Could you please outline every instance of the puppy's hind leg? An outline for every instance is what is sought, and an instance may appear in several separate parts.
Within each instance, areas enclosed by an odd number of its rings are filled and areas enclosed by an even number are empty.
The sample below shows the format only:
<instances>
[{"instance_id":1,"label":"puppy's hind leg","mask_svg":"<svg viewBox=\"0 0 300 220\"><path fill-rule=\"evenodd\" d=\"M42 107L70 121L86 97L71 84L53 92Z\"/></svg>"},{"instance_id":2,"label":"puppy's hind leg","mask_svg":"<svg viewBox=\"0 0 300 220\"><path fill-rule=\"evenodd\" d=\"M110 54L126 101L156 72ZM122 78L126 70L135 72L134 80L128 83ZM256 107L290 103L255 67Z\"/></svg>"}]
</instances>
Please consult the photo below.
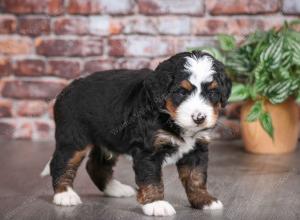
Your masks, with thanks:
<instances>
[{"instance_id":1,"label":"puppy's hind leg","mask_svg":"<svg viewBox=\"0 0 300 220\"><path fill-rule=\"evenodd\" d=\"M113 178L113 167L115 166L117 159L117 155L114 154L102 148L95 146L90 153L88 161L86 167L88 173L90 177L99 190L103 192L106 196L117 197L129 197L135 195L135 190L130 186L123 184L117 180Z\"/></svg>"},{"instance_id":2,"label":"puppy's hind leg","mask_svg":"<svg viewBox=\"0 0 300 220\"><path fill-rule=\"evenodd\" d=\"M54 195L53 201L56 205L69 206L76 205L81 203L80 197L77 194L73 189L73 181L76 175L77 170L85 156L88 150L88 146L81 150L77 150L69 147L63 146L58 146L55 151L52 159L50 165L50 169L52 178L52 182L55 194Z\"/></svg>"}]
</instances>

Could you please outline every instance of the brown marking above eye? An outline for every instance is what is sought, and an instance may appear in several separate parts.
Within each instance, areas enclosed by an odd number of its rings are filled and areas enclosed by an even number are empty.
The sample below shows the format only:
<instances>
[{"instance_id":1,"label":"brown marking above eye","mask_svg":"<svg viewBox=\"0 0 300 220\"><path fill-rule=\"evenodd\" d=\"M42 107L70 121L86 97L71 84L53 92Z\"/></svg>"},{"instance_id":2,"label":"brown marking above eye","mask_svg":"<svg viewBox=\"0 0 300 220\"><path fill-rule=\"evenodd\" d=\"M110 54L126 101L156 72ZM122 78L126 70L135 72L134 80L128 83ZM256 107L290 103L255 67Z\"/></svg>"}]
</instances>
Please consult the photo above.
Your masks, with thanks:
<instances>
[{"instance_id":1,"label":"brown marking above eye","mask_svg":"<svg viewBox=\"0 0 300 220\"><path fill-rule=\"evenodd\" d=\"M191 91L193 89L193 85L187 80L183 80L180 84L180 86L188 91Z\"/></svg>"},{"instance_id":2,"label":"brown marking above eye","mask_svg":"<svg viewBox=\"0 0 300 220\"><path fill-rule=\"evenodd\" d=\"M174 104L170 98L166 100L166 105L165 105L167 110L173 119L175 119L176 115L176 106L175 108Z\"/></svg>"},{"instance_id":3,"label":"brown marking above eye","mask_svg":"<svg viewBox=\"0 0 300 220\"><path fill-rule=\"evenodd\" d=\"M214 89L218 88L218 83L214 80L208 87L208 89Z\"/></svg>"}]
</instances>

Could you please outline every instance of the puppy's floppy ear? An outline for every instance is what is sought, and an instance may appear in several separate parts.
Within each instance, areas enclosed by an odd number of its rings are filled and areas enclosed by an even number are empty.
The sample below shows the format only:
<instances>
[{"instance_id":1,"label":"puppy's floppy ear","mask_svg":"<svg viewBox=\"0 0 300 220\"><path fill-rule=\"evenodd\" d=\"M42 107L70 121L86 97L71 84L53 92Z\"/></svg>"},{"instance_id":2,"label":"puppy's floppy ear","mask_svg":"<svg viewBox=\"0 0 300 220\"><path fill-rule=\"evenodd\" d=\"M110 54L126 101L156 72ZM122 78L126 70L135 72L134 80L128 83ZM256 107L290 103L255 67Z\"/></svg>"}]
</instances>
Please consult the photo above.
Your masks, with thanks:
<instances>
[{"instance_id":1,"label":"puppy's floppy ear","mask_svg":"<svg viewBox=\"0 0 300 220\"><path fill-rule=\"evenodd\" d=\"M145 80L144 84L147 92L150 96L153 101L160 107L158 108L163 108L163 105L168 95L171 91L173 83L175 77L175 73L177 73L183 67L186 60L182 59L191 53L185 52L183 52L175 55L166 60L165 60L159 64L152 74L149 75Z\"/></svg>"},{"instance_id":2,"label":"puppy's floppy ear","mask_svg":"<svg viewBox=\"0 0 300 220\"><path fill-rule=\"evenodd\" d=\"M173 79L171 73L167 71L160 71L156 70L148 76L145 80L144 82L144 86L148 95L153 102L160 108L162 108L167 97L169 93L170 89Z\"/></svg>"},{"instance_id":3,"label":"puppy's floppy ear","mask_svg":"<svg viewBox=\"0 0 300 220\"><path fill-rule=\"evenodd\" d=\"M231 89L232 85L231 79L226 75L224 65L220 62L216 60L215 59L214 66L217 73L217 79L216 79L218 82L221 94L221 105L224 109L225 105L226 107L227 101L231 93Z\"/></svg>"}]
</instances>

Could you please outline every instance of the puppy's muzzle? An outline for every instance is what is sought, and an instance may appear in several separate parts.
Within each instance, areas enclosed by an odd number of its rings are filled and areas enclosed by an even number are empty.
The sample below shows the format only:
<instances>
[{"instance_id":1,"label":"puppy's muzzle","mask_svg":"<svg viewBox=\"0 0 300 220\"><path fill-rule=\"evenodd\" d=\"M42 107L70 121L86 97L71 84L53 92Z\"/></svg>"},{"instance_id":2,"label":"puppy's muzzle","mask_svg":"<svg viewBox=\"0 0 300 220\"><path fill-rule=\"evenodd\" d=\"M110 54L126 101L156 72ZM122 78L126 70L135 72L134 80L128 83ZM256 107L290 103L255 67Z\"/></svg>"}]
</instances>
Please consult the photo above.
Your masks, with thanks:
<instances>
[{"instance_id":1,"label":"puppy's muzzle","mask_svg":"<svg viewBox=\"0 0 300 220\"><path fill-rule=\"evenodd\" d=\"M195 124L196 123L198 125L203 124L206 119L206 115L205 115L201 113L196 113L198 114L192 114L192 118Z\"/></svg>"}]
</instances>

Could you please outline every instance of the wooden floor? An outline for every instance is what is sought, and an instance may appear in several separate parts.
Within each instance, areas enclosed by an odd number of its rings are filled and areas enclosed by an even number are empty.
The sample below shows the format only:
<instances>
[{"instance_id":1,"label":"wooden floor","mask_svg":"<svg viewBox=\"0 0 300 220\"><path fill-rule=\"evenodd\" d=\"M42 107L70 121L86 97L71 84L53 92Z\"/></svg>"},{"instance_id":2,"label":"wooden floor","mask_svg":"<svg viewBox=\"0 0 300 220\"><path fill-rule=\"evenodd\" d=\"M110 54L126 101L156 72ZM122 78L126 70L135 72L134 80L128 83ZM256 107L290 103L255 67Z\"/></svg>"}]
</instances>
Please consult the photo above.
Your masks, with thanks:
<instances>
[{"instance_id":1,"label":"wooden floor","mask_svg":"<svg viewBox=\"0 0 300 220\"><path fill-rule=\"evenodd\" d=\"M164 176L166 192L166 198L175 208L177 212L176 216L162 218L165 219L182 219L186 220L195 219L250 219L300 219L300 150L293 154L278 156L257 156L248 154L243 151L241 142L236 142L219 142L211 145L208 184L209 191L223 202L225 207L223 211L203 211L191 209L188 203L183 189L178 179L176 169L172 166L164 168ZM49 177L42 179L38 175L54 149L54 143L32 143L28 141L0 141L1 148L0 161L1 165L0 176L0 219L44 219L95 219L99 220L120 219L152 219L152 217L145 217L141 212L134 198L118 199L104 197L95 187L88 177L82 165L75 183L75 189L81 196L83 204L76 207L55 207L51 202L52 191ZM118 179L127 184L134 185L134 178L130 162L122 158L116 169L116 175ZM122 169L117 168L122 165ZM157 217L154 219L162 219Z\"/></svg>"}]
</instances>

